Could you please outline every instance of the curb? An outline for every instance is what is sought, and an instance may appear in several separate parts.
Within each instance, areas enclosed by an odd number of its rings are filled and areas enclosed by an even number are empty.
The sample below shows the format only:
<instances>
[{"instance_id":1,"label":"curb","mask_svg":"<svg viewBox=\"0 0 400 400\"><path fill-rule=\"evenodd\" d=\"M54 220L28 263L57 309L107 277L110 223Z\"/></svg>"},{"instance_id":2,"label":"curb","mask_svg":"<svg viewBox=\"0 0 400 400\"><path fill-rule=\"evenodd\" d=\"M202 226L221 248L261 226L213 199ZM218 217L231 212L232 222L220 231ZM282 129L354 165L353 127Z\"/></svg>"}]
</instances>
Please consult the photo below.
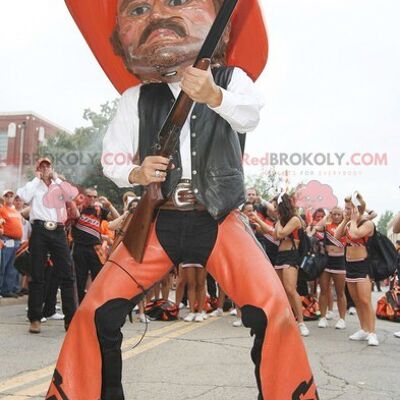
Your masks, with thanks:
<instances>
[{"instance_id":1,"label":"curb","mask_svg":"<svg viewBox=\"0 0 400 400\"><path fill-rule=\"evenodd\" d=\"M16 298L0 298L0 307L5 306L16 305L23 304L27 303L28 296L26 295Z\"/></svg>"}]
</instances>

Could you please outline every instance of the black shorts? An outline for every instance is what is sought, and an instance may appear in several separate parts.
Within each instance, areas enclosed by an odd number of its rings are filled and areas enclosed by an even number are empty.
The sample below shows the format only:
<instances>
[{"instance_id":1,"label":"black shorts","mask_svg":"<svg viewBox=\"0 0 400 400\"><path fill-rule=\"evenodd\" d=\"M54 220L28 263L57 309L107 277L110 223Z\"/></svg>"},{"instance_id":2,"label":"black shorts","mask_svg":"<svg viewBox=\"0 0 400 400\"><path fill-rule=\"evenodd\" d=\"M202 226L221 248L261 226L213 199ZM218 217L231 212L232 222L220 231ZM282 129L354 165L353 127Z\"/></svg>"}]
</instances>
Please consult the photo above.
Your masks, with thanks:
<instances>
[{"instance_id":1,"label":"black shorts","mask_svg":"<svg viewBox=\"0 0 400 400\"><path fill-rule=\"evenodd\" d=\"M294 267L298 268L300 263L298 250L285 250L283 251L278 251L276 258L276 262L274 268L280 270L278 269L282 269L290 267Z\"/></svg>"},{"instance_id":2,"label":"black shorts","mask_svg":"<svg viewBox=\"0 0 400 400\"><path fill-rule=\"evenodd\" d=\"M207 211L177 211L161 210L158 215L156 223L156 233L161 245L175 265L184 264L198 264L205 266L213 248L217 237L218 229L218 221L214 220Z\"/></svg>"},{"instance_id":3,"label":"black shorts","mask_svg":"<svg viewBox=\"0 0 400 400\"><path fill-rule=\"evenodd\" d=\"M362 281L366 279L371 277L371 266L368 260L363 260L361 261L354 261L352 262L346 261L346 281L352 283L350 282L355 282Z\"/></svg>"},{"instance_id":4,"label":"black shorts","mask_svg":"<svg viewBox=\"0 0 400 400\"><path fill-rule=\"evenodd\" d=\"M328 256L328 261L327 266L325 269L326 272L337 274L345 274L346 272L346 268L345 257L343 256Z\"/></svg>"}]
</instances>

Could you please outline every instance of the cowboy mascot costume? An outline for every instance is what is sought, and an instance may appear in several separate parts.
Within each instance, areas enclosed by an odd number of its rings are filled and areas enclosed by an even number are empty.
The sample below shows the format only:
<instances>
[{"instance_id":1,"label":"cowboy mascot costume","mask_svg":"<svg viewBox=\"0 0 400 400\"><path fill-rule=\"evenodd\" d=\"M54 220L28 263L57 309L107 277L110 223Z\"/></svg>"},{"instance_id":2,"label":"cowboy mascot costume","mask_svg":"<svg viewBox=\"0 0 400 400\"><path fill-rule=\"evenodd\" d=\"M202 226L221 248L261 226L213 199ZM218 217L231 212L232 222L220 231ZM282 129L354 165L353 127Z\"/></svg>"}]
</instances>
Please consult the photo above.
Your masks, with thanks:
<instances>
[{"instance_id":1,"label":"cowboy mascot costume","mask_svg":"<svg viewBox=\"0 0 400 400\"><path fill-rule=\"evenodd\" d=\"M184 263L203 265L242 311L242 320L255 338L252 353L260 400L318 399L317 391L298 328L283 288L268 258L257 242L248 224L237 210L244 201L244 183L241 159L244 134L257 126L261 106L253 84L265 66L268 49L266 32L258 0L240 0L211 60L211 68L203 71L192 66L220 8L230 0L94 0L66 0L69 10L101 66L122 96L117 113L104 139L103 158L104 173L121 187L159 183L166 198L173 198L183 180L188 201L183 208L178 201L156 209L142 261L138 262L133 258L124 242L119 243L94 282L69 326L46 399L95 400L124 400L121 380L122 370L121 349L122 337L121 328L128 314L150 288L167 274L173 265ZM181 89L194 103L179 136L179 148L170 159L154 155L154 141ZM123 165L113 161L115 154L127 154L130 162Z\"/></svg>"}]
</instances>

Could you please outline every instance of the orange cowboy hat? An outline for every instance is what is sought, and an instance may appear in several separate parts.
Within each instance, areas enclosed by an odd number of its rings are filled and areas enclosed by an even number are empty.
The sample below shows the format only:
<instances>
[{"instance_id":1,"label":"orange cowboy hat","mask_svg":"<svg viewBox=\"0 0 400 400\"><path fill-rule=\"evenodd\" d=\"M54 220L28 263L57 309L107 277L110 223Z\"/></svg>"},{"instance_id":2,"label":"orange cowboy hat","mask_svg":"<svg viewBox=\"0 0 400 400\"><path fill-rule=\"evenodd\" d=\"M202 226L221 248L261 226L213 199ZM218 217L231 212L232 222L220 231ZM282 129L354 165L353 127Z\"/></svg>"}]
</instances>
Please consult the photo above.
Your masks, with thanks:
<instances>
[{"instance_id":1,"label":"orange cowboy hat","mask_svg":"<svg viewBox=\"0 0 400 400\"><path fill-rule=\"evenodd\" d=\"M65 0L71 14L92 51L106 74L117 90L121 93L130 87L140 84L141 80L128 71L122 59L114 53L110 40L116 21L118 0ZM260 7L259 0L239 0L238 4L232 19L230 42L227 52L227 61L228 65L240 67L247 72L252 79L256 80L263 70L266 64L268 53L268 40L264 21Z\"/></svg>"}]
</instances>

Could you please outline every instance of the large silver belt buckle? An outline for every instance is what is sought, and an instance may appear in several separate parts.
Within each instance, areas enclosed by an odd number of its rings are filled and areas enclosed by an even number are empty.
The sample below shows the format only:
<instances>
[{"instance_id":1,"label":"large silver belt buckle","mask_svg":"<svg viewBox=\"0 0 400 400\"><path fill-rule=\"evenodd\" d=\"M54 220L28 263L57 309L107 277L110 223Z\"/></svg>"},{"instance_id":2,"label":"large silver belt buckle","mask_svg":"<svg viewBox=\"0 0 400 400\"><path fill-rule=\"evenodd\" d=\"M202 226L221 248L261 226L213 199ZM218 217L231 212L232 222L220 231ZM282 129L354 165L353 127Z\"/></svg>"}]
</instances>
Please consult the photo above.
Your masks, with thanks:
<instances>
[{"instance_id":1,"label":"large silver belt buckle","mask_svg":"<svg viewBox=\"0 0 400 400\"><path fill-rule=\"evenodd\" d=\"M45 229L48 229L46 230L52 231L56 229L57 227L57 223L52 221L45 221L44 225Z\"/></svg>"},{"instance_id":2,"label":"large silver belt buckle","mask_svg":"<svg viewBox=\"0 0 400 400\"><path fill-rule=\"evenodd\" d=\"M191 183L187 182L180 182L176 187L172 197L173 202L175 206L176 207L183 210L190 209L192 209L194 206L193 202L187 201L182 201L180 198L180 193L185 192L193 193L192 192L192 190Z\"/></svg>"}]
</instances>

